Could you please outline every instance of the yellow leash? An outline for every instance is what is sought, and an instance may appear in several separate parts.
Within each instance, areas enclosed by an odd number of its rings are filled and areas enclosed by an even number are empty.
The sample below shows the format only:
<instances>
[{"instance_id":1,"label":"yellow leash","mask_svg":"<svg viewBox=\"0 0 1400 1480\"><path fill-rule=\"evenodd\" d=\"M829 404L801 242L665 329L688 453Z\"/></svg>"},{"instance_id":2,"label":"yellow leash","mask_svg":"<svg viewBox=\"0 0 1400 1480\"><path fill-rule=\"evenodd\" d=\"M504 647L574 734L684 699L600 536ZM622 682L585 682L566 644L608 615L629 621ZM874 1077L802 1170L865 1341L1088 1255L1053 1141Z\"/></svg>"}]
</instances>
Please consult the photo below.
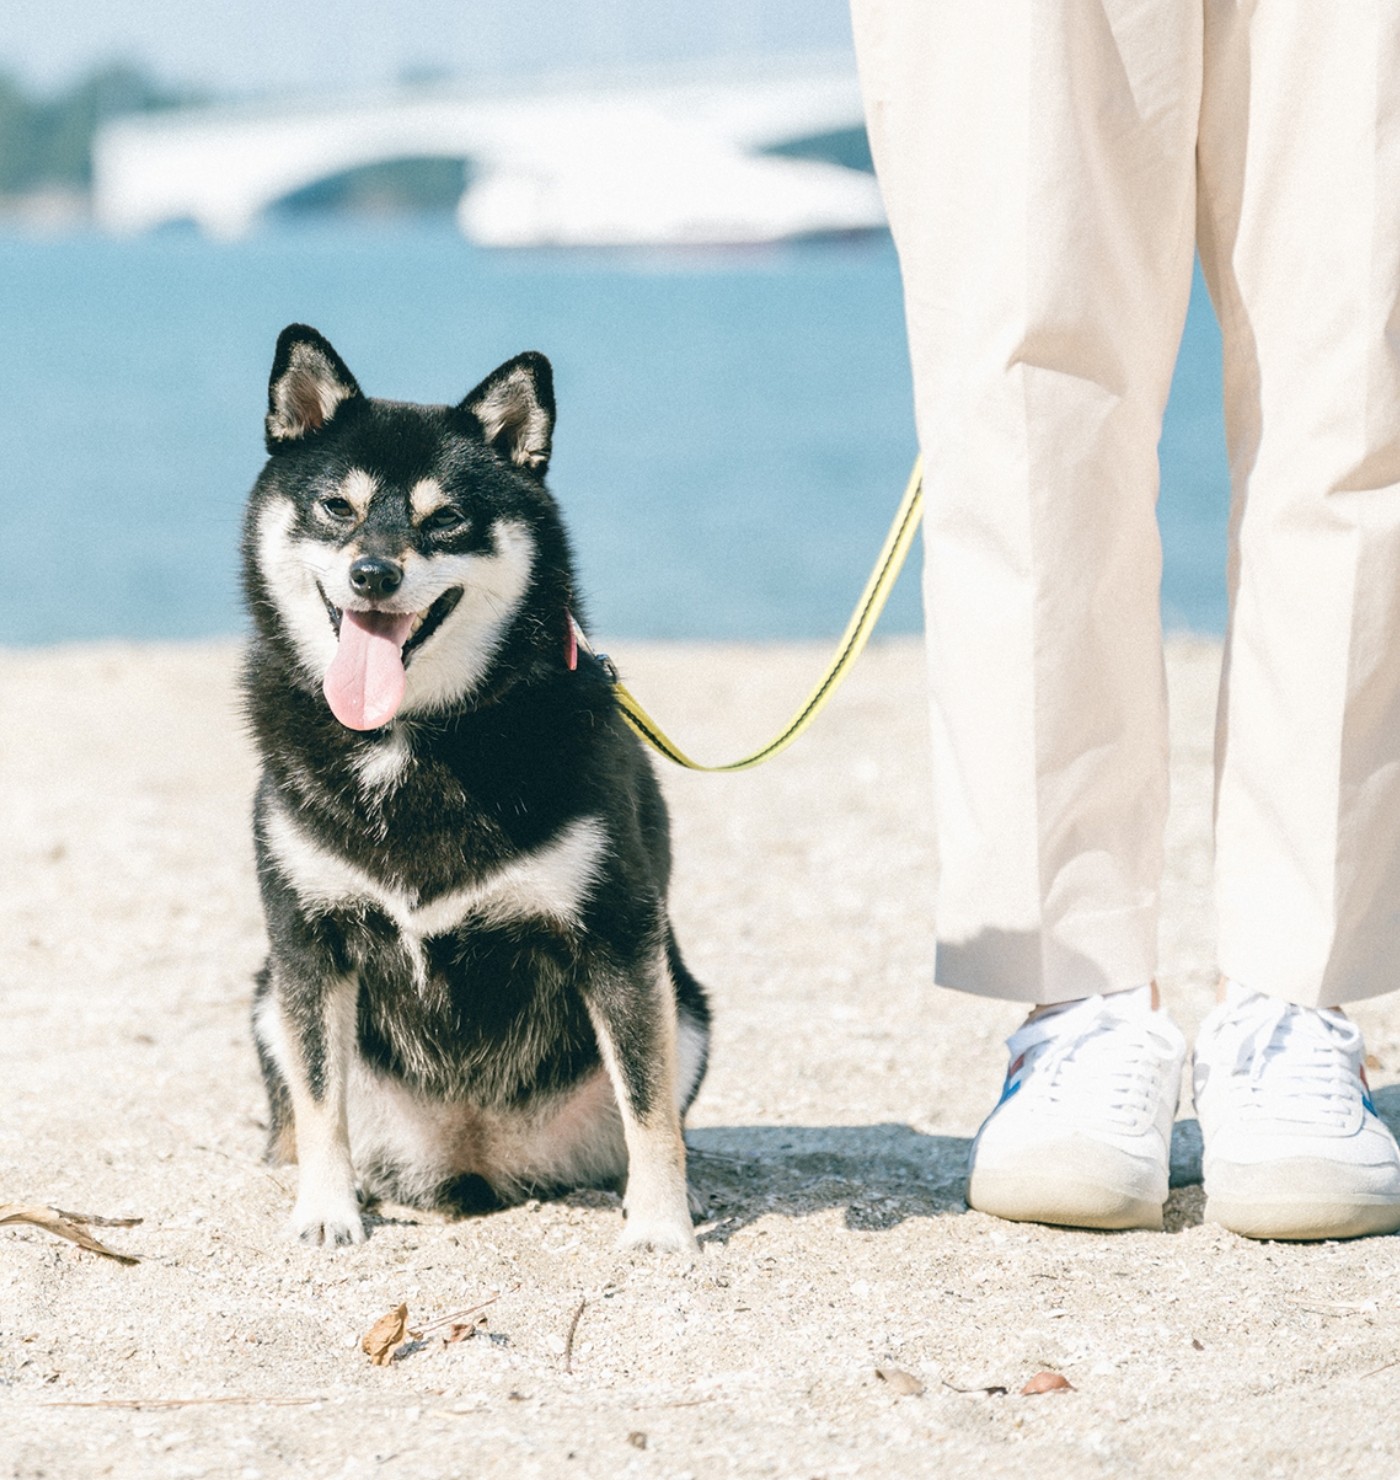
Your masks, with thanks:
<instances>
[{"instance_id":1,"label":"yellow leash","mask_svg":"<svg viewBox=\"0 0 1400 1480\"><path fill-rule=\"evenodd\" d=\"M878 620L916 534L923 503L922 462L916 459L909 481L871 575L826 671L785 728L770 742L746 757L725 764L706 765L693 760L665 733L620 679L605 655L597 655L613 676L616 698L626 720L642 739L666 758L688 769L706 772L735 772L752 768L783 751L808 728L858 658Z\"/></svg>"}]
</instances>

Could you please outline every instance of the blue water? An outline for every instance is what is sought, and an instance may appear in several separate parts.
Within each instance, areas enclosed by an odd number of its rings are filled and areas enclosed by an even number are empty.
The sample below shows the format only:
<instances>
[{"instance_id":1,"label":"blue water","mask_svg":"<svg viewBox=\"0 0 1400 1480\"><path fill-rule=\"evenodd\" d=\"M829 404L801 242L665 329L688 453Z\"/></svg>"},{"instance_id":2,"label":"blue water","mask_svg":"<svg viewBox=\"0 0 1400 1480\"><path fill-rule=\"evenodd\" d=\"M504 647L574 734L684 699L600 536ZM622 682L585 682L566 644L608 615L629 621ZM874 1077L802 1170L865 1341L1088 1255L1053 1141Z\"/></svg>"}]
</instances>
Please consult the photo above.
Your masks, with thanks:
<instances>
[{"instance_id":1,"label":"blue water","mask_svg":"<svg viewBox=\"0 0 1400 1480\"><path fill-rule=\"evenodd\" d=\"M0 601L0 642L25 644L100 637L189 637L240 631L235 557L241 501L259 467L267 369L277 331L292 319L313 323L331 338L369 393L404 399L455 400L498 362L526 347L543 349L555 363L560 413L551 483L571 521L596 634L760 638L828 635L841 629L879 545L915 450L895 255L885 239L741 252L629 255L546 252L497 254L471 249L449 227L408 224L383 227L279 226L232 245L175 233L132 240L0 238L0 550L8 575ZM1170 627L1221 630L1227 481L1222 446L1217 329L1198 281L1163 439L1164 612ZM917 580L908 572L894 594L882 631L918 630Z\"/></svg>"}]
</instances>

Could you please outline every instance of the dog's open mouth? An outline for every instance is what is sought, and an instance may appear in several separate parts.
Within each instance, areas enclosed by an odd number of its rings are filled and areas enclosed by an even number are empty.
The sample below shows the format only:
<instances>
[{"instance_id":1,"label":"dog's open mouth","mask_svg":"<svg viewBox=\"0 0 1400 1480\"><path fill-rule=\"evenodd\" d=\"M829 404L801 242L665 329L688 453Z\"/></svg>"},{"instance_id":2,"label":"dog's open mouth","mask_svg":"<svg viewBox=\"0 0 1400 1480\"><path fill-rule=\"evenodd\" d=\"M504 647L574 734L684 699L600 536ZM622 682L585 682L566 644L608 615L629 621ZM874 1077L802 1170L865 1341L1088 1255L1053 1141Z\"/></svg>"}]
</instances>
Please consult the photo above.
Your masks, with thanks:
<instances>
[{"instance_id":1,"label":"dog's open mouth","mask_svg":"<svg viewBox=\"0 0 1400 1480\"><path fill-rule=\"evenodd\" d=\"M324 677L323 690L332 712L341 723L354 730L376 730L391 721L402 703L406 681L405 669L415 652L430 638L462 598L460 586L444 593L422 612L399 613L368 609L337 608L320 589L332 627L338 638L336 654Z\"/></svg>"}]
</instances>

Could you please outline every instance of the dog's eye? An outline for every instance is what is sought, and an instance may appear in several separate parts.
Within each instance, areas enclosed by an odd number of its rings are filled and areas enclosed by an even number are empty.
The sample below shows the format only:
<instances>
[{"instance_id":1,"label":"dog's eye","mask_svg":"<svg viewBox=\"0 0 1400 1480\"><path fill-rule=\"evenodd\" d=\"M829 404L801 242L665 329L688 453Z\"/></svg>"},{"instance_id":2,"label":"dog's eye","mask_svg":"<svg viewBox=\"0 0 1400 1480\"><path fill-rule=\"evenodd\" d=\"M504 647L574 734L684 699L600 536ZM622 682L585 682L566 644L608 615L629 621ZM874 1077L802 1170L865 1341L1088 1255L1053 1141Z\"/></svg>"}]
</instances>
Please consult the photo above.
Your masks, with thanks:
<instances>
[{"instance_id":1,"label":"dog's eye","mask_svg":"<svg viewBox=\"0 0 1400 1480\"><path fill-rule=\"evenodd\" d=\"M335 522L346 522L355 519L355 510L348 500L338 497L327 497L318 501L317 509Z\"/></svg>"},{"instance_id":2,"label":"dog's eye","mask_svg":"<svg viewBox=\"0 0 1400 1480\"><path fill-rule=\"evenodd\" d=\"M461 525L465 519L464 513L459 507L450 504L440 507L427 516L423 522L423 528L434 531L443 531L455 528Z\"/></svg>"}]
</instances>

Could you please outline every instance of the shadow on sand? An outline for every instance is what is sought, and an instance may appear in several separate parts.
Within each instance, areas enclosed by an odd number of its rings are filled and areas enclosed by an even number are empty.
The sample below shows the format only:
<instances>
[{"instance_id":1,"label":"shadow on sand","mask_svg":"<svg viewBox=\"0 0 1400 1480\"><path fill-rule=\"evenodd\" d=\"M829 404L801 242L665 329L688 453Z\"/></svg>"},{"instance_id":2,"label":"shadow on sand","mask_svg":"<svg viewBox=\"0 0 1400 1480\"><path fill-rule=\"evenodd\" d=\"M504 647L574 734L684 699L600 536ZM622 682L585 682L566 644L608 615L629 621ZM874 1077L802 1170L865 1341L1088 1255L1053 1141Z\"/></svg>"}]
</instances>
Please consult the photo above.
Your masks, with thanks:
<instances>
[{"instance_id":1,"label":"shadow on sand","mask_svg":"<svg viewBox=\"0 0 1400 1480\"><path fill-rule=\"evenodd\" d=\"M847 1127L817 1126L703 1128L688 1131L690 1177L713 1222L700 1236L719 1243L767 1213L799 1217L835 1207L843 1211L846 1228L875 1231L896 1226L910 1218L962 1214L970 1138L921 1134L903 1123ZM1171 1151L1171 1190L1164 1223L1170 1233L1202 1222L1201 1141L1198 1121L1186 1118L1175 1123Z\"/></svg>"},{"instance_id":2,"label":"shadow on sand","mask_svg":"<svg viewBox=\"0 0 1400 1480\"><path fill-rule=\"evenodd\" d=\"M720 1243L765 1215L800 1217L839 1208L846 1228L870 1232L893 1228L912 1218L959 1215L969 1211L963 1198L971 1138L924 1134L905 1124L893 1122L860 1126L741 1126L692 1128L686 1133L691 1184L704 1206L700 1241ZM1169 1197L1165 1211L1165 1231L1176 1232L1202 1224L1204 1196L1201 1184L1202 1141L1198 1120L1188 1117L1175 1122L1172 1136ZM1394 1132L1400 1133L1400 1084L1379 1089L1373 1097L1378 1113ZM574 1194L577 1200L615 1199L613 1194Z\"/></svg>"},{"instance_id":3,"label":"shadow on sand","mask_svg":"<svg viewBox=\"0 0 1400 1480\"><path fill-rule=\"evenodd\" d=\"M964 1138L922 1134L903 1123L857 1126L718 1127L691 1129L687 1134L691 1183L707 1208L708 1227L700 1234L701 1241L722 1242L766 1214L799 1217L834 1208L842 1211L846 1228L871 1231L894 1227L910 1218L966 1213L963 1195L970 1140Z\"/></svg>"}]
</instances>

